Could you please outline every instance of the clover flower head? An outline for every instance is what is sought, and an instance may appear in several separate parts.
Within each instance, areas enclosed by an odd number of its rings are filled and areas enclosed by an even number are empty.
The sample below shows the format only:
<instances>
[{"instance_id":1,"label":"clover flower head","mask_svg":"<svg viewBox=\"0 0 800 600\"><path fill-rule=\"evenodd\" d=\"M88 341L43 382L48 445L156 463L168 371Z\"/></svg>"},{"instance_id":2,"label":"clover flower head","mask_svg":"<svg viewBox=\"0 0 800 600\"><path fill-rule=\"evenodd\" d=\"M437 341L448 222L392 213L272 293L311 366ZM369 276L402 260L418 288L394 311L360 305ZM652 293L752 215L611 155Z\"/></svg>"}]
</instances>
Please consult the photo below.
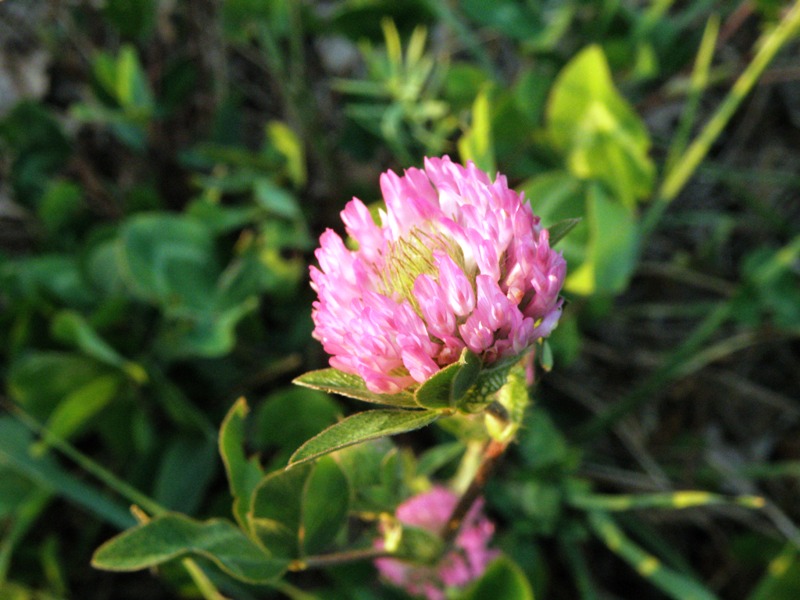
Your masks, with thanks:
<instances>
[{"instance_id":1,"label":"clover flower head","mask_svg":"<svg viewBox=\"0 0 800 600\"><path fill-rule=\"evenodd\" d=\"M341 213L347 234L357 242L358 249L350 250L337 233L329 229L322 234L316 255L320 267L310 267L312 286L319 296L311 312L315 325L314 335L331 356L331 367L360 376L373 393L395 393L425 381L440 369L458 360L465 347L476 354L488 365L502 358L520 355L538 339L547 336L558 323L562 302L559 296L567 265L560 253L550 249L549 234L522 195L509 188L505 177L498 174L494 181L471 162L464 167L446 157L425 159L424 169L408 168L402 177L389 170L379 178L385 206L379 213L381 224L377 224L365 204L355 197Z\"/></svg>"},{"instance_id":2,"label":"clover flower head","mask_svg":"<svg viewBox=\"0 0 800 600\"><path fill-rule=\"evenodd\" d=\"M383 578L393 584L404 589L413 596L423 597L429 600L445 600L447 588L462 589L482 575L491 561L499 555L499 551L487 548L494 532L494 526L482 512L482 502L480 498L469 511L454 542L451 550L444 555L436 565L421 565L390 558L375 559L375 564ZM428 491L406 500L396 509L396 517L402 523L437 533L443 528L458 501L458 495L444 487L435 487Z\"/></svg>"}]
</instances>

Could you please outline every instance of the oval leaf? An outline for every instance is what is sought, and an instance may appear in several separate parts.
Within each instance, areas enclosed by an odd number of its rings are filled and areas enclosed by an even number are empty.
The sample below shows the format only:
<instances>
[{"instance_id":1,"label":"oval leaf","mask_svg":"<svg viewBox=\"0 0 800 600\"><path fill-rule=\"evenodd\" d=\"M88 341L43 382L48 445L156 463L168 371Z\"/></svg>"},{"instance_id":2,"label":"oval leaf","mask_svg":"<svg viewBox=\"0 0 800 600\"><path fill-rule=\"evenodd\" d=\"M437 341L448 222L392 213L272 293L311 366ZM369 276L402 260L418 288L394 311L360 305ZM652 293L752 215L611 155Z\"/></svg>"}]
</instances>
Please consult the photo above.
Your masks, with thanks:
<instances>
[{"instance_id":1,"label":"oval leaf","mask_svg":"<svg viewBox=\"0 0 800 600\"><path fill-rule=\"evenodd\" d=\"M298 539L301 521L301 498L308 478L312 470L312 465L304 465L297 469L276 471L266 476L254 490L250 510L247 516L250 530L256 535L262 546L274 555L289 558L297 558L300 554Z\"/></svg>"},{"instance_id":2,"label":"oval leaf","mask_svg":"<svg viewBox=\"0 0 800 600\"><path fill-rule=\"evenodd\" d=\"M302 445L290 458L289 467L296 465L348 446L380 437L393 435L421 428L431 423L440 417L442 413L435 411L414 411L379 409L355 414L328 428Z\"/></svg>"},{"instance_id":3,"label":"oval leaf","mask_svg":"<svg viewBox=\"0 0 800 600\"><path fill-rule=\"evenodd\" d=\"M155 566L184 555L198 555L211 560L223 570L239 580L251 583L265 583L273 580L283 574L288 564L286 560L276 559L247 538L243 532L228 521L217 519L201 522L176 514L166 514L125 532L104 543L94 554L92 564L95 568L113 571L134 571Z\"/></svg>"},{"instance_id":4,"label":"oval leaf","mask_svg":"<svg viewBox=\"0 0 800 600\"><path fill-rule=\"evenodd\" d=\"M304 556L322 553L333 540L346 521L350 503L350 491L348 481L339 465L331 457L324 457L317 462L307 481L302 495L301 512L300 545Z\"/></svg>"}]
</instances>

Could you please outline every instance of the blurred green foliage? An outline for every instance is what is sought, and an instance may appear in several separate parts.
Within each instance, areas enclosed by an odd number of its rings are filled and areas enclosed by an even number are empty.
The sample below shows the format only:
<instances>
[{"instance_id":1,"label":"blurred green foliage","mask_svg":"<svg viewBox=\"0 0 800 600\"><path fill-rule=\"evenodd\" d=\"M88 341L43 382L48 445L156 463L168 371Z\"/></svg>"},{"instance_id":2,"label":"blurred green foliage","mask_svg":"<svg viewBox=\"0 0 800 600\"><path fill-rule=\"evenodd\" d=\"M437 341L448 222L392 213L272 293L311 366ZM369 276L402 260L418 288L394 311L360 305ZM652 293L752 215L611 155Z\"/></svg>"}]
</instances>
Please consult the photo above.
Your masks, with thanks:
<instances>
[{"instance_id":1,"label":"blurred green foliage","mask_svg":"<svg viewBox=\"0 0 800 600\"><path fill-rule=\"evenodd\" d=\"M800 578L795 507L769 500L763 517L741 517L775 467L797 488L797 444L774 445L784 464L756 463L766 475L690 479L721 495L687 496L674 491L686 482L679 460L694 442L657 428L656 402L672 383L769 340L783 345L773 355L744 363L745 388L795 416L798 406L786 374L773 371L796 355L800 324L798 211L779 199L798 192L796 178L762 197L740 183L748 175L764 188L760 175L700 171L744 198L731 216L721 203L662 215L658 187L680 164L695 117L722 101L742 61L711 60L719 22L742 54L764 42L734 37L744 9L718 3L622 2L607 0L461 2L358 0L317 3L286 0L171 3L158 0L108 0L98 3L47 3L51 14L21 28L48 57L49 90L43 97L22 99L0 117L0 370L4 383L0 429L0 597L22 600L119 597L214 597L202 581L234 598L403 598L402 593L381 586L370 563L326 566L323 573L274 579L302 559L353 544L362 551L371 549L378 520L436 479L459 483L459 471L483 439L470 418L454 417L396 440L370 438L411 427L383 423L322 444L324 452L369 437L330 456L281 470L300 445L349 414L353 405L317 390L288 386L297 373L325 365L311 332L307 270L316 239L352 194L374 201L379 171L419 164L423 156L446 153L508 175L546 225L578 223L558 245L569 262L568 307L550 343L557 370L574 368L588 410L556 401L545 387L502 471L485 492L504 556L463 597L504 599L630 597L795 599ZM619 321L625 312L652 314L651 327L669 331L679 314L693 316L655 360L630 353L602 403L591 395L595 379L580 368L602 354L597 332L641 329L639 320ZM652 515L720 503L756 528L730 524L727 536L764 552L703 550L704 564L684 556L705 530L679 538ZM766 36L795 17L799 7L763 1L747 8L748 23ZM95 564L120 571L159 566L158 578L115 575L87 568L94 548L124 529L95 555ZM710 222L697 249L678 244L684 222ZM646 284L631 288L658 269L671 275L655 306ZM353 381L327 382L323 389L374 402ZM656 105L684 114L680 126L660 126ZM644 443L645 431L661 440L663 464L653 460ZM631 451L641 468L617 460L618 440ZM694 63L706 22L706 61ZM759 371L774 377L765 393ZM774 436L798 426L788 418Z\"/></svg>"}]
</instances>

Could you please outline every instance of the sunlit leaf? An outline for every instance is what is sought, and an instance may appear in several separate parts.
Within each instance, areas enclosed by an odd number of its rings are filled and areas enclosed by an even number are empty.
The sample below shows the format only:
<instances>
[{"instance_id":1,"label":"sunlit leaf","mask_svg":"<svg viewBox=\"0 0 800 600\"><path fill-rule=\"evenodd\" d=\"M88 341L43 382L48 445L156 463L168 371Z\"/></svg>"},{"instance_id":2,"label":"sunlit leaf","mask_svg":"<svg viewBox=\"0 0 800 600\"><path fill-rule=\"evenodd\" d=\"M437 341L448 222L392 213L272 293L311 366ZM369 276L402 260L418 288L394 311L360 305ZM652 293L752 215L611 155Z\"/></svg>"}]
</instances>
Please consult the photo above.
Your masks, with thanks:
<instances>
[{"instance_id":1,"label":"sunlit leaf","mask_svg":"<svg viewBox=\"0 0 800 600\"><path fill-rule=\"evenodd\" d=\"M305 462L331 452L354 444L381 437L393 435L421 428L433 422L442 415L436 411L419 411L379 409L357 413L330 427L305 443L290 458L290 466Z\"/></svg>"},{"instance_id":2,"label":"sunlit leaf","mask_svg":"<svg viewBox=\"0 0 800 600\"><path fill-rule=\"evenodd\" d=\"M601 180L613 191L616 199L631 208L638 199L651 193L654 180L655 168L648 154L650 143L649 135L642 121L615 88L605 56L599 46L589 46L572 59L560 73L553 87L547 108L547 129L555 145L566 155L569 168L579 178Z\"/></svg>"},{"instance_id":3,"label":"sunlit leaf","mask_svg":"<svg viewBox=\"0 0 800 600\"><path fill-rule=\"evenodd\" d=\"M307 372L293 380L295 384L373 403L401 407L419 407L411 393L405 391L397 394L381 394L369 391L361 377L347 373L331 368Z\"/></svg>"},{"instance_id":4,"label":"sunlit leaf","mask_svg":"<svg viewBox=\"0 0 800 600\"><path fill-rule=\"evenodd\" d=\"M470 129L460 138L458 144L459 154L463 162L472 161L482 170L492 175L497 171L492 137L489 92L485 88L475 99L472 108Z\"/></svg>"}]
</instances>

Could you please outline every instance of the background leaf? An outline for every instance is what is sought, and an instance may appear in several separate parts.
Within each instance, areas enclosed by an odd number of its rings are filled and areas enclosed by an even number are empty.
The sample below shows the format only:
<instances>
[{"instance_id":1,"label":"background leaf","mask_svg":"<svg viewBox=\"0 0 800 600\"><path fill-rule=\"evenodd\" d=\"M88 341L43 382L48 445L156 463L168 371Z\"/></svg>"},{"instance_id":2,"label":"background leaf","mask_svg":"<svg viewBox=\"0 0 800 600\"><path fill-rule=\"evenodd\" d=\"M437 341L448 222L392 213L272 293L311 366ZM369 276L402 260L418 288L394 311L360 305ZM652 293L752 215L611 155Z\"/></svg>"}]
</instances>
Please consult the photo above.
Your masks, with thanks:
<instances>
[{"instance_id":1,"label":"background leaf","mask_svg":"<svg viewBox=\"0 0 800 600\"><path fill-rule=\"evenodd\" d=\"M604 182L614 193L615 198L625 206L633 207L635 201L651 192L655 173L654 165L648 155L650 141L648 132L637 115L615 89L604 54L598 46L589 46L573 58L560 73L553 87L547 107L547 129L556 146L566 154L568 165L573 174L582 179L595 178Z\"/></svg>"}]
</instances>

